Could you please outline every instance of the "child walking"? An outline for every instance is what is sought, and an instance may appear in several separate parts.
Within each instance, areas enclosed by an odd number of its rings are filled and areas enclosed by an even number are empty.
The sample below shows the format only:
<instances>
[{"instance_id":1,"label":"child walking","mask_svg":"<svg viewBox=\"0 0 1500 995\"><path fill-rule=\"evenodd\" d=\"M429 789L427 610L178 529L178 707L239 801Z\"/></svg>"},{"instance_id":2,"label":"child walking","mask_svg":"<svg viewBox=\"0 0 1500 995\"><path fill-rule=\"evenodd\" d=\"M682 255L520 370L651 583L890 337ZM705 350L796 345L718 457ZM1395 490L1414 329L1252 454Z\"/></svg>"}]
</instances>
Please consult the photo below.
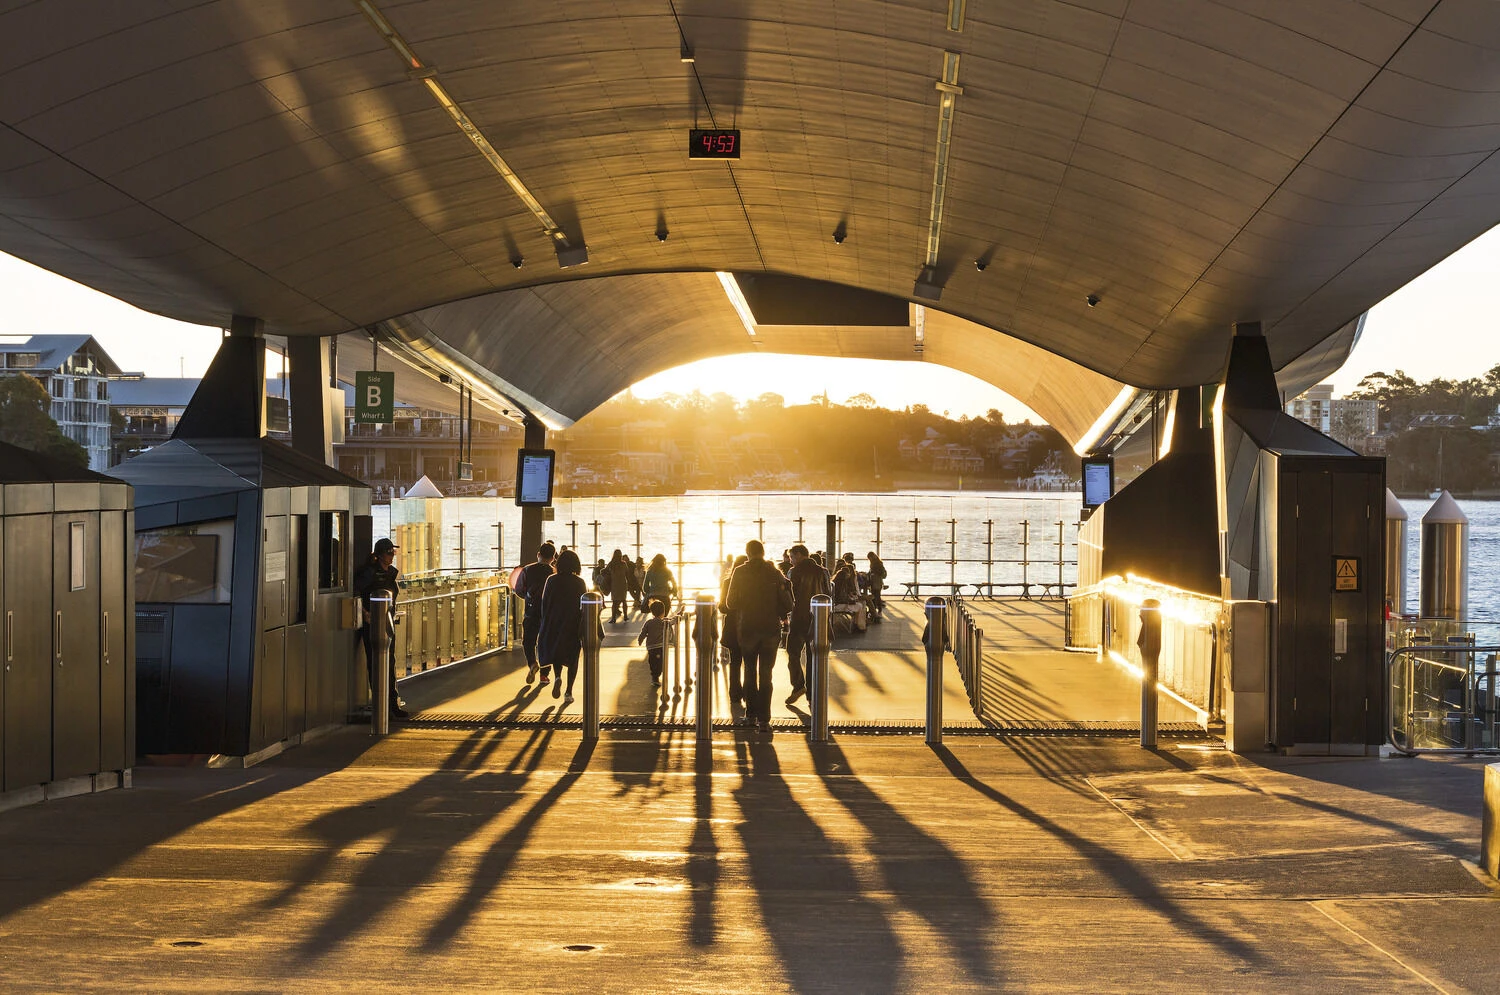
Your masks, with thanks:
<instances>
[{"instance_id":1,"label":"child walking","mask_svg":"<svg viewBox=\"0 0 1500 995\"><path fill-rule=\"evenodd\" d=\"M666 604L658 599L652 599L648 606L649 615L638 634L637 643L646 645L653 689L660 686L663 669L667 624L664 618L666 611Z\"/></svg>"}]
</instances>

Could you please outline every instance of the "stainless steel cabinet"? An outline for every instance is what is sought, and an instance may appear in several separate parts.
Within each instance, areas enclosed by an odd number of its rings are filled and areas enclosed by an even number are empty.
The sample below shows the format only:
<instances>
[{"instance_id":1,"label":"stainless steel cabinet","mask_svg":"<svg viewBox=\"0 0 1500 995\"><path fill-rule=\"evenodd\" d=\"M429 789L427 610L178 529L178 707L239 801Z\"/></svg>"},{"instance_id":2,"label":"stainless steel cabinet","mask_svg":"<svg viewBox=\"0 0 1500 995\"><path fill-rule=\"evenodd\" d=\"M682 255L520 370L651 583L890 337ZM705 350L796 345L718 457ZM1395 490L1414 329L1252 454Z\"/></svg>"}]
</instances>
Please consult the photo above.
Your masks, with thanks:
<instances>
[{"instance_id":1,"label":"stainless steel cabinet","mask_svg":"<svg viewBox=\"0 0 1500 995\"><path fill-rule=\"evenodd\" d=\"M4 791L50 782L52 778L52 679L55 618L52 609L53 582L53 530L51 514L25 514L4 517L4 617L11 631L4 675Z\"/></svg>"}]
</instances>

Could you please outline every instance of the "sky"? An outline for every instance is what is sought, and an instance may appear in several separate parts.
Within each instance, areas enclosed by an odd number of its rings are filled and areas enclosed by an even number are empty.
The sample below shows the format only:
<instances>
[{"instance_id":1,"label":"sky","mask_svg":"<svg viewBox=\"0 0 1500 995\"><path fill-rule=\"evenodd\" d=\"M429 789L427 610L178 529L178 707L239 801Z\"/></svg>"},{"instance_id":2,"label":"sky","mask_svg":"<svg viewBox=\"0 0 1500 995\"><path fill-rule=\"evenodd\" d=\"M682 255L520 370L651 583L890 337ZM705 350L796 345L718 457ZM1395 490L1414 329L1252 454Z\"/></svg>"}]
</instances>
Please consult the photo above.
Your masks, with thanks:
<instances>
[{"instance_id":1,"label":"sky","mask_svg":"<svg viewBox=\"0 0 1500 995\"><path fill-rule=\"evenodd\" d=\"M1479 376L1500 362L1500 334L1487 288L1500 276L1500 231L1497 227L1372 308L1362 337L1347 364L1330 379L1338 396L1347 393L1369 372L1401 369L1418 380ZM923 403L936 412L976 416L996 407L1012 422L1036 417L1027 407L977 378L936 364L782 356L757 354L704 360L649 377L632 388L637 397L655 397L664 393L725 392L743 401L771 390L798 404L824 392L837 404L862 391L887 408ZM0 336L74 332L92 335L123 369L162 377L201 376L216 350L221 331L155 316L4 254L0 254Z\"/></svg>"}]
</instances>

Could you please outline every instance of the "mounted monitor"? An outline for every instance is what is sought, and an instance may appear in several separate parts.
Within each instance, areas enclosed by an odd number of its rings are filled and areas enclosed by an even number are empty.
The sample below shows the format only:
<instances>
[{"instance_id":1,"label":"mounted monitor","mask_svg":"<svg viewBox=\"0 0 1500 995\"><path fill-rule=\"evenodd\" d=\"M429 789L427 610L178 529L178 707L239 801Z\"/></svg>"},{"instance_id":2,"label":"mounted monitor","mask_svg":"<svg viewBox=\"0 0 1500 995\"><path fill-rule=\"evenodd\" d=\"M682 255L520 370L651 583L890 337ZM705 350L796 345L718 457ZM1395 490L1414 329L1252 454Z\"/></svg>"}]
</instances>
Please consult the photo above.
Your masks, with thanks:
<instances>
[{"instance_id":1,"label":"mounted monitor","mask_svg":"<svg viewBox=\"0 0 1500 995\"><path fill-rule=\"evenodd\" d=\"M1102 505L1113 495L1114 481L1113 457L1086 457L1082 464L1083 499L1082 503L1085 508L1091 510Z\"/></svg>"},{"instance_id":2,"label":"mounted monitor","mask_svg":"<svg viewBox=\"0 0 1500 995\"><path fill-rule=\"evenodd\" d=\"M518 450L515 503L519 506L549 507L552 502L555 459L555 451L550 449L523 449Z\"/></svg>"}]
</instances>

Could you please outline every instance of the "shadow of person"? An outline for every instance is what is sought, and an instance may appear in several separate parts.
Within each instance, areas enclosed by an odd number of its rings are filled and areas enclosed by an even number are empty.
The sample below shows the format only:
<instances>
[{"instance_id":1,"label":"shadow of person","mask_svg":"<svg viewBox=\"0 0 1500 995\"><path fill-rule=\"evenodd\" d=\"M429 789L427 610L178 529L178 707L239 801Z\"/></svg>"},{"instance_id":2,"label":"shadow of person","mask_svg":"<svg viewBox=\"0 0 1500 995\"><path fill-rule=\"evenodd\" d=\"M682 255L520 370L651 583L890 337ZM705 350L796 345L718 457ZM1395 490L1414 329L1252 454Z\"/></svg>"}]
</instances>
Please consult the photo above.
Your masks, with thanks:
<instances>
[{"instance_id":1,"label":"shadow of person","mask_svg":"<svg viewBox=\"0 0 1500 995\"><path fill-rule=\"evenodd\" d=\"M359 867L338 903L303 938L295 951L302 961L320 957L373 921L388 902L433 879L451 850L510 807L542 761L553 734L551 730L535 729L502 770L455 778L453 771L480 766L501 746L506 734L477 729L433 772L402 789L378 799L329 812L307 824L306 832L322 842L316 852L297 869L283 889L263 903L267 907L281 907L324 875L335 859L344 855L357 842L379 836L382 840Z\"/></svg>"},{"instance_id":2,"label":"shadow of person","mask_svg":"<svg viewBox=\"0 0 1500 995\"><path fill-rule=\"evenodd\" d=\"M835 743L815 748L819 754L817 767L825 787L869 832L868 848L876 858L888 887L897 901L924 920L949 943L971 977L988 988L999 983L988 951L996 923L995 914L978 890L965 862L943 842L916 826L860 779L844 753ZM837 765L838 773L832 773L829 761Z\"/></svg>"},{"instance_id":3,"label":"shadow of person","mask_svg":"<svg viewBox=\"0 0 1500 995\"><path fill-rule=\"evenodd\" d=\"M687 851L687 873L691 898L691 908L688 934L690 943L699 947L711 946L717 941L718 929L716 909L717 892L721 871L719 860L720 848L716 839L713 820L713 759L711 751L701 750L695 752L694 793L694 829Z\"/></svg>"},{"instance_id":4,"label":"shadow of person","mask_svg":"<svg viewBox=\"0 0 1500 995\"><path fill-rule=\"evenodd\" d=\"M1260 965L1263 959L1250 943L1202 919L1185 906L1174 901L1129 858L1096 841L1083 837L1007 795L971 774L965 765L944 745L936 744L930 747L934 754L955 777L995 804L1053 836L1090 862L1124 891L1159 913L1168 921L1180 924L1195 936L1208 940L1226 953L1249 965Z\"/></svg>"},{"instance_id":5,"label":"shadow of person","mask_svg":"<svg viewBox=\"0 0 1500 995\"><path fill-rule=\"evenodd\" d=\"M744 819L738 827L748 862L748 872L768 932L792 988L798 992L848 991L871 995L885 995L899 990L904 959L898 939L880 906L864 893L860 881L842 851L794 798L781 771L775 748L770 742L737 740L736 748L747 759L750 773L733 792Z\"/></svg>"},{"instance_id":6,"label":"shadow of person","mask_svg":"<svg viewBox=\"0 0 1500 995\"><path fill-rule=\"evenodd\" d=\"M446 946L472 918L486 899L505 878L524 849L530 836L545 815L579 779L586 770L595 748L595 742L584 740L577 749L566 772L534 802L506 832L491 845L471 875L468 886L444 914L429 927L423 939L423 950L433 951Z\"/></svg>"},{"instance_id":7,"label":"shadow of person","mask_svg":"<svg viewBox=\"0 0 1500 995\"><path fill-rule=\"evenodd\" d=\"M614 714L621 716L650 716L656 713L658 690L652 686L648 662L645 656L630 659L626 665L626 676L615 701Z\"/></svg>"}]
</instances>

